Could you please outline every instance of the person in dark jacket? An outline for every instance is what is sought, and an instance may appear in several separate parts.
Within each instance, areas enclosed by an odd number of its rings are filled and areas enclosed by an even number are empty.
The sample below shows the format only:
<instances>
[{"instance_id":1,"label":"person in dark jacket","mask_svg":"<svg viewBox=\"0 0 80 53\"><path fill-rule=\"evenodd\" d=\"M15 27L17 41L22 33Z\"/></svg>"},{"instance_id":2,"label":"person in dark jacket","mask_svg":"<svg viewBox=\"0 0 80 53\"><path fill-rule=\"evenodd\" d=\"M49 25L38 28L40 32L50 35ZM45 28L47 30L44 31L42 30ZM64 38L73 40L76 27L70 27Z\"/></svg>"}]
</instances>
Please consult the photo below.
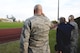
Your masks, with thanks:
<instances>
[{"instance_id":1,"label":"person in dark jacket","mask_svg":"<svg viewBox=\"0 0 80 53\"><path fill-rule=\"evenodd\" d=\"M73 26L68 23L67 24L64 17L61 17L60 20L60 22L57 29L56 35L56 39L57 45L56 43L55 49L57 52L58 53L70 53L70 43L71 31L75 28Z\"/></svg>"}]
</instances>

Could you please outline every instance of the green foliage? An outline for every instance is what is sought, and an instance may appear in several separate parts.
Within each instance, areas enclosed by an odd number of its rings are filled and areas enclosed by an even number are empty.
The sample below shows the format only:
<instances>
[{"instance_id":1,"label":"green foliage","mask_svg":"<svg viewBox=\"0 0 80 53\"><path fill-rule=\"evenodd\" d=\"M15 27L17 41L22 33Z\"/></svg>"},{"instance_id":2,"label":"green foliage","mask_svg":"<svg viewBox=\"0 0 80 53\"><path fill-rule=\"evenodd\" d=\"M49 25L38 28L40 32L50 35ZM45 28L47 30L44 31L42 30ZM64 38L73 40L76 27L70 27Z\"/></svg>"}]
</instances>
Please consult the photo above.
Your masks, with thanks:
<instances>
[{"instance_id":1,"label":"green foliage","mask_svg":"<svg viewBox=\"0 0 80 53\"><path fill-rule=\"evenodd\" d=\"M56 21L50 21L54 24L58 24L58 22Z\"/></svg>"},{"instance_id":2,"label":"green foliage","mask_svg":"<svg viewBox=\"0 0 80 53\"><path fill-rule=\"evenodd\" d=\"M15 22L0 22L0 29L9 28L21 28L23 25L23 23Z\"/></svg>"}]
</instances>

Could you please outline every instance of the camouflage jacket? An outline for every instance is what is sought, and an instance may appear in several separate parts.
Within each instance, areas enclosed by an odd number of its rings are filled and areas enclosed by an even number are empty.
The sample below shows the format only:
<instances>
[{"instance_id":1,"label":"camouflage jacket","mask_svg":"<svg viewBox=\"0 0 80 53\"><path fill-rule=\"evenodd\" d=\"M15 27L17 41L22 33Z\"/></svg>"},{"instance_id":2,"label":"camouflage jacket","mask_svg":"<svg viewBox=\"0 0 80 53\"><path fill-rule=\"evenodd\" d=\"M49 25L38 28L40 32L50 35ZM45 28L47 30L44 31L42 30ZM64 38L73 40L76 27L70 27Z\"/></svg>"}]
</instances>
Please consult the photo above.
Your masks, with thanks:
<instances>
[{"instance_id":1,"label":"camouflage jacket","mask_svg":"<svg viewBox=\"0 0 80 53\"><path fill-rule=\"evenodd\" d=\"M48 18L44 16L34 15L34 16L28 19L24 22L24 26L23 26L21 35L20 40L20 52L23 53L50 53L49 42L49 37L48 36L50 28L51 23L50 22Z\"/></svg>"},{"instance_id":2,"label":"camouflage jacket","mask_svg":"<svg viewBox=\"0 0 80 53\"><path fill-rule=\"evenodd\" d=\"M70 24L74 26L74 28L71 33L71 46L76 46L78 42L78 35L79 37L78 30L78 26L76 22L70 22Z\"/></svg>"}]
</instances>

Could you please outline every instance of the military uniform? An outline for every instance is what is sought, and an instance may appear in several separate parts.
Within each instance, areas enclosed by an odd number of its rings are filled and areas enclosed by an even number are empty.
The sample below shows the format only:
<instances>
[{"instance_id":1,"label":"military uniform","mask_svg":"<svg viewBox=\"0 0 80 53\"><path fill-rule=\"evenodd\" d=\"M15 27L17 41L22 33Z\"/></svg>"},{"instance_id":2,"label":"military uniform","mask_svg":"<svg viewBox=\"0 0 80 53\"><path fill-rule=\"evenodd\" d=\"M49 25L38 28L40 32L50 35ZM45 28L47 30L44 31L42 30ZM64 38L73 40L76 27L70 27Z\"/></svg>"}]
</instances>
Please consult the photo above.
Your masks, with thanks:
<instances>
[{"instance_id":1,"label":"military uniform","mask_svg":"<svg viewBox=\"0 0 80 53\"><path fill-rule=\"evenodd\" d=\"M71 33L71 53L77 53L77 49L78 37L79 36L78 31L78 26L76 22L70 22L70 24L74 26L74 29Z\"/></svg>"},{"instance_id":2,"label":"military uniform","mask_svg":"<svg viewBox=\"0 0 80 53\"><path fill-rule=\"evenodd\" d=\"M20 39L20 50L21 48L20 52L23 53L50 53L49 42L49 37L48 36L50 28L51 23L50 22L48 18L44 16L40 15L42 16L38 15L34 15L34 16L26 20L23 27Z\"/></svg>"}]
</instances>

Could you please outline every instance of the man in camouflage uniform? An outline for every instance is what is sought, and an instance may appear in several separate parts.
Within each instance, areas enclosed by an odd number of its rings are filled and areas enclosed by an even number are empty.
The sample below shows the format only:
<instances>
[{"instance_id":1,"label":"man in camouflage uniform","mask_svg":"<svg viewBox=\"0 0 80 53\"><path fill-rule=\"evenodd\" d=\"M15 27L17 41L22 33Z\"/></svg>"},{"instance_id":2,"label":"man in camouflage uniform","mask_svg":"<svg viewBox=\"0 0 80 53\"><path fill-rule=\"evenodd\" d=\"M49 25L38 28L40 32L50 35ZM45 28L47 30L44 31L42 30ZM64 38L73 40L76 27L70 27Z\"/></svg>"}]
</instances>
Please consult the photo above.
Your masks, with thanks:
<instances>
[{"instance_id":1,"label":"man in camouflage uniform","mask_svg":"<svg viewBox=\"0 0 80 53\"><path fill-rule=\"evenodd\" d=\"M50 53L49 43L49 39L48 34L49 34L50 26L51 25L49 19L42 13L42 9L41 4L40 6L39 4L35 6L34 9L34 16L33 16L25 21L24 24L21 35L20 40L20 53Z\"/></svg>"},{"instance_id":2,"label":"man in camouflage uniform","mask_svg":"<svg viewBox=\"0 0 80 53\"><path fill-rule=\"evenodd\" d=\"M70 24L74 26L74 29L71 33L71 53L77 53L77 49L78 37L79 36L78 31L78 26L76 22L74 21L74 17L75 16L71 15L70 14L69 19Z\"/></svg>"}]
</instances>

